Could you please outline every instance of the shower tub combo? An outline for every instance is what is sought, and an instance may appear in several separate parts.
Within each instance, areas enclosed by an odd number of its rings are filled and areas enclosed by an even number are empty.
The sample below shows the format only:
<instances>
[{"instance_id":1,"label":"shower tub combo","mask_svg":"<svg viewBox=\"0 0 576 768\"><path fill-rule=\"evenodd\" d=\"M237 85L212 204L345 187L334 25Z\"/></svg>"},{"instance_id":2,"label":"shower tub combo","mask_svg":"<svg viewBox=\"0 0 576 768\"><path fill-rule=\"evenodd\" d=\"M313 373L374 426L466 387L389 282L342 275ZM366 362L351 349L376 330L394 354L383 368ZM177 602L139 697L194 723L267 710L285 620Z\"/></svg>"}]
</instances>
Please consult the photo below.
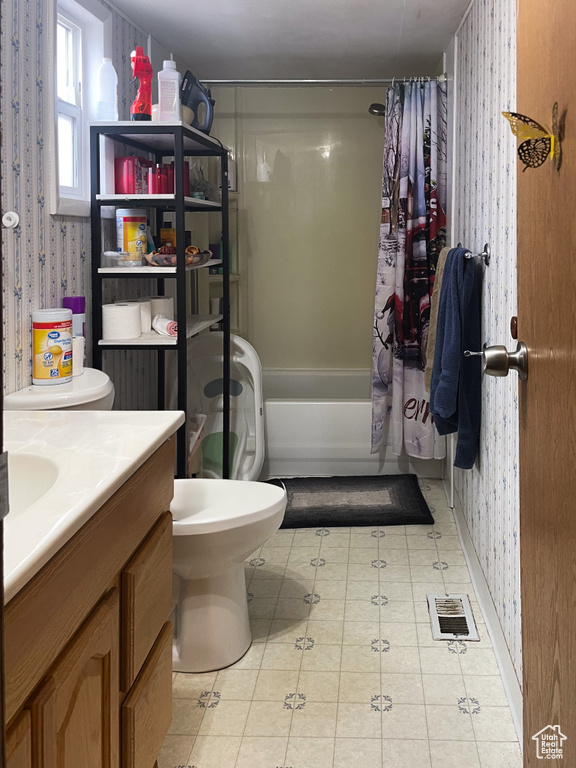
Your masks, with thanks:
<instances>
[{"instance_id":1,"label":"shower tub combo","mask_svg":"<svg viewBox=\"0 0 576 768\"><path fill-rule=\"evenodd\" d=\"M444 462L439 460L425 460L393 455L390 448L383 447L377 454L370 454L371 422L371 369L290 369L264 368L263 373L263 387L265 414L265 458L261 478L301 476L364 475L414 473L423 478L442 478Z\"/></svg>"}]
</instances>

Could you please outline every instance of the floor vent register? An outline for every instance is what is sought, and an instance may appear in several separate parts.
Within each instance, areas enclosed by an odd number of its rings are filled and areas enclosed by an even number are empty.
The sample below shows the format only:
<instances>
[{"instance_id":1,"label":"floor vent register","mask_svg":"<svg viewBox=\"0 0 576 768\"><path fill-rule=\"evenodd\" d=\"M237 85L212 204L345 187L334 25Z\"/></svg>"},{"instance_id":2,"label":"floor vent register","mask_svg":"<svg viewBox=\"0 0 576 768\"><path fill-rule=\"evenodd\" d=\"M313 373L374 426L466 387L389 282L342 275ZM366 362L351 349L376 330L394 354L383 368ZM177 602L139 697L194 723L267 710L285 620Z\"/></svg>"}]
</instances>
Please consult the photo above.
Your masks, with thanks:
<instances>
[{"instance_id":1,"label":"floor vent register","mask_svg":"<svg viewBox=\"0 0 576 768\"><path fill-rule=\"evenodd\" d=\"M427 595L433 638L435 640L450 640L463 639L473 641L480 641L479 635L472 612L470 601L466 594L455 594L445 595Z\"/></svg>"}]
</instances>

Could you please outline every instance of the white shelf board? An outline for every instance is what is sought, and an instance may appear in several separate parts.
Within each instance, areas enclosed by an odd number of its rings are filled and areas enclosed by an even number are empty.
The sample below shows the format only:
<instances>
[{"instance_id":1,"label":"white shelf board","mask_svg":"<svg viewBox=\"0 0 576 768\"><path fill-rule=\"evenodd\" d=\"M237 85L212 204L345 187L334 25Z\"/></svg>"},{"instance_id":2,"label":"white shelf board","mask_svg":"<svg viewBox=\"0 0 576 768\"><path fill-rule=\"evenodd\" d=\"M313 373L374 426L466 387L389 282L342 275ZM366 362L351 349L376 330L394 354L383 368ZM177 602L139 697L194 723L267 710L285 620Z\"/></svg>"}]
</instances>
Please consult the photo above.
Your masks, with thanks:
<instances>
[{"instance_id":1,"label":"white shelf board","mask_svg":"<svg viewBox=\"0 0 576 768\"><path fill-rule=\"evenodd\" d=\"M207 328L223 319L223 315L219 314L213 315L192 315L187 318L187 327L186 332L187 338L191 338Z\"/></svg>"},{"instance_id":2,"label":"white shelf board","mask_svg":"<svg viewBox=\"0 0 576 768\"><path fill-rule=\"evenodd\" d=\"M176 194L134 194L130 195L125 193L120 194L97 194L96 199L105 203L116 204L120 202L128 202L135 201L144 204L147 202L162 201L169 205L174 203L176 199ZM186 205L193 205L199 208L221 208L221 202L201 199L186 196L184 199Z\"/></svg>"},{"instance_id":3,"label":"white shelf board","mask_svg":"<svg viewBox=\"0 0 576 768\"><path fill-rule=\"evenodd\" d=\"M221 150L228 151L228 147L222 145L220 141L194 128L186 123L180 122L138 121L119 121L117 122L93 122L89 124L103 128L107 127L114 128L130 128L131 130L124 133L117 134L129 139L135 139L155 149L165 150L173 148L174 142L174 135L171 130L176 126L182 126L187 129L184 135L184 149L204 149L209 148L217 151ZM146 127L165 127L168 133L146 133ZM104 129L101 134L107 135Z\"/></svg>"},{"instance_id":4,"label":"white shelf board","mask_svg":"<svg viewBox=\"0 0 576 768\"><path fill-rule=\"evenodd\" d=\"M125 339L101 340L97 343L102 347L111 346L136 347L144 345L154 345L160 347L167 347L176 346L177 342L177 337L167 336L162 335L152 330L152 331L144 333L137 339ZM191 338L207 328L223 319L222 314L216 315L192 315L188 316L186 324L186 338Z\"/></svg>"},{"instance_id":5,"label":"white shelf board","mask_svg":"<svg viewBox=\"0 0 576 768\"><path fill-rule=\"evenodd\" d=\"M143 266L138 267L102 267L97 270L99 274L119 275L128 276L144 275L151 276L172 275L176 274L177 268L173 267ZM185 267L185 271L190 271L204 268L212 266L221 266L222 261L217 259L212 259L201 265L193 265Z\"/></svg>"}]
</instances>

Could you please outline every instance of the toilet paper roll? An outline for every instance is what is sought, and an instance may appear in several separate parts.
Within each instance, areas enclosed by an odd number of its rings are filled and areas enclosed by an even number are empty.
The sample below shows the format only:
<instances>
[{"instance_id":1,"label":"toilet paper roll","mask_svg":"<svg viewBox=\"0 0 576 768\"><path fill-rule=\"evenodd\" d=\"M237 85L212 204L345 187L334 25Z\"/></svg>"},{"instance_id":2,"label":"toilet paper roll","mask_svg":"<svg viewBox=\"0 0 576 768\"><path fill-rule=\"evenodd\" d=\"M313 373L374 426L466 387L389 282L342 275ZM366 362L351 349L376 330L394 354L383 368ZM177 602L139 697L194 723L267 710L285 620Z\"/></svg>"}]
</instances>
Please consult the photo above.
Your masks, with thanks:
<instances>
[{"instance_id":1,"label":"toilet paper roll","mask_svg":"<svg viewBox=\"0 0 576 768\"><path fill-rule=\"evenodd\" d=\"M160 314L170 320L174 320L174 300L172 297L162 296L151 296L145 298L151 301L151 316L153 319L156 315Z\"/></svg>"},{"instance_id":2,"label":"toilet paper roll","mask_svg":"<svg viewBox=\"0 0 576 768\"><path fill-rule=\"evenodd\" d=\"M82 336L74 336L72 340L72 375L77 376L83 373L84 364L85 338Z\"/></svg>"},{"instance_id":3,"label":"toilet paper roll","mask_svg":"<svg viewBox=\"0 0 576 768\"><path fill-rule=\"evenodd\" d=\"M150 299L139 299L135 300L126 300L120 303L133 304L137 304L140 309L140 313L141 329L142 333L150 332L152 327L152 316L151 303Z\"/></svg>"},{"instance_id":4,"label":"toilet paper roll","mask_svg":"<svg viewBox=\"0 0 576 768\"><path fill-rule=\"evenodd\" d=\"M141 334L141 322L140 307L135 303L118 302L113 304L103 305L102 309L103 331L103 340L110 340L122 339L123 340L140 338Z\"/></svg>"}]
</instances>

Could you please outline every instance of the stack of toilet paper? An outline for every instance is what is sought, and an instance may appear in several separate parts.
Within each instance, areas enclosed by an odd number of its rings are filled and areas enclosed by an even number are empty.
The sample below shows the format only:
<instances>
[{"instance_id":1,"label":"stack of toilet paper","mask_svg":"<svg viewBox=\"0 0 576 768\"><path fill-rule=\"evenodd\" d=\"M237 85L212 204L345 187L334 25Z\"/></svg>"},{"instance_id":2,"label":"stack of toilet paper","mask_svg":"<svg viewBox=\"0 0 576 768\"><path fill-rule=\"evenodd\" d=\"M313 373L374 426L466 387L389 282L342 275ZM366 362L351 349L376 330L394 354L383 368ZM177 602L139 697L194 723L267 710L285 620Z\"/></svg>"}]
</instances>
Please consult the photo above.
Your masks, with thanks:
<instances>
[{"instance_id":1,"label":"stack of toilet paper","mask_svg":"<svg viewBox=\"0 0 576 768\"><path fill-rule=\"evenodd\" d=\"M126 300L102 306L103 318L103 340L129 340L139 338L142 333L149 333L152 329L152 320L157 315L161 315L170 320L174 320L174 298L165 296L152 296L131 300Z\"/></svg>"}]
</instances>

